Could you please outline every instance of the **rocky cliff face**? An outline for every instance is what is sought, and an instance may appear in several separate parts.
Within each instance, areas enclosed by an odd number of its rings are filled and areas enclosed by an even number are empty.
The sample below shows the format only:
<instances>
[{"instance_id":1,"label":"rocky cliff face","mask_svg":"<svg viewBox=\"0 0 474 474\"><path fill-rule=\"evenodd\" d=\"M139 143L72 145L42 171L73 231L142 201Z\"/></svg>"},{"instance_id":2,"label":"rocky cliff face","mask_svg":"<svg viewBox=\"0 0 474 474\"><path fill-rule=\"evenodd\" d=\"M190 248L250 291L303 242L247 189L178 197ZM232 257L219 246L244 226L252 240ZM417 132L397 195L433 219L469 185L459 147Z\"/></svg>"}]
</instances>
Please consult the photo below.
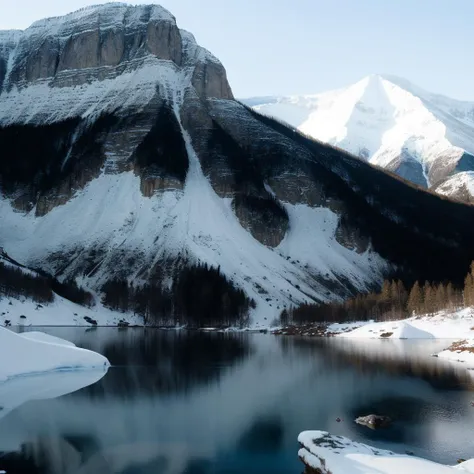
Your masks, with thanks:
<instances>
[{"instance_id":1,"label":"rocky cliff face","mask_svg":"<svg viewBox=\"0 0 474 474\"><path fill-rule=\"evenodd\" d=\"M183 187L187 158L166 158L175 153L183 157L185 149L171 150L165 144L173 142L173 134L181 134L174 114L169 111L181 103L188 89L198 101L210 98L232 99L232 93L222 64L207 51L199 46L191 34L178 28L173 15L157 5L132 7L120 3L84 9L66 16L39 21L23 32L5 32L0 35L0 101L0 122L5 128L0 140L3 149L11 149L14 156L29 155L32 172L20 176L20 184L26 187L15 205L20 209L29 209L37 204L36 213L41 216L69 199L76 190L81 188L103 168L106 173L134 169L142 178L141 188L148 196L159 190ZM36 143L31 150L27 142L18 146L14 137L16 133L29 135L30 131L45 136L39 149ZM49 179L54 189L42 190L33 178L48 166ZM16 165L12 163L4 165L4 174L10 174L6 181L15 181ZM150 159L149 153L163 157ZM51 177L55 174L63 175L56 180ZM87 149L95 141L94 150ZM53 155L59 159L54 163ZM68 175L66 185L63 178Z\"/></svg>"},{"instance_id":2,"label":"rocky cliff face","mask_svg":"<svg viewBox=\"0 0 474 474\"><path fill-rule=\"evenodd\" d=\"M139 69L149 59L168 61L178 68L192 67L196 69L192 74L192 82L201 97L232 98L232 93L227 82L224 68L212 55L197 45L192 35L178 28L174 17L160 6L152 5L137 8L122 4L109 4L105 6L86 8L66 16L39 21L23 32L4 32L3 37L3 49L2 60L5 82L1 90L21 89L41 80L47 80L53 87L78 86L94 80L103 81L128 71Z\"/></svg>"},{"instance_id":3,"label":"rocky cliff face","mask_svg":"<svg viewBox=\"0 0 474 474\"><path fill-rule=\"evenodd\" d=\"M283 308L307 302L336 299L377 286L384 276L396 273L407 278L435 279L462 278L474 255L472 221L474 210L418 190L349 155L306 138L288 128L250 110L233 99L223 66L208 52L199 46L192 35L179 29L172 15L158 6L107 5L88 8L64 17L40 21L24 32L0 32L0 192L0 245L16 260L64 279L74 279L99 293L106 282L117 276L139 286L151 280L172 292L177 278L185 266L203 264L219 269L218 273L257 302L252 321L268 324Z\"/></svg>"}]
</instances>

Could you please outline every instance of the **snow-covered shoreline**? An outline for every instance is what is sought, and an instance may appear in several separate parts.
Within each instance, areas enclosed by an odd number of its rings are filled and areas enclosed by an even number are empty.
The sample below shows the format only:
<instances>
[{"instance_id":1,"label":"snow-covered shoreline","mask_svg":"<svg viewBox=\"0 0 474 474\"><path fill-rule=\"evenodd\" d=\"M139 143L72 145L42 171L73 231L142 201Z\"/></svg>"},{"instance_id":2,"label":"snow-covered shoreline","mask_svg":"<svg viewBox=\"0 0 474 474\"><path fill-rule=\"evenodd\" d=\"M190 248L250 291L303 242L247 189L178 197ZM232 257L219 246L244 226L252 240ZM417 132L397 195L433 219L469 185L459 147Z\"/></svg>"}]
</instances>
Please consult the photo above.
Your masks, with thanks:
<instances>
[{"instance_id":1,"label":"snow-covered shoreline","mask_svg":"<svg viewBox=\"0 0 474 474\"><path fill-rule=\"evenodd\" d=\"M431 474L468 473L474 473L474 459L463 462L455 466L442 465L431 461L406 454L402 455L390 451L379 449L339 436L335 436L323 431L306 431L299 434L298 441L301 446L298 455L307 468L307 474L412 474L427 473Z\"/></svg>"},{"instance_id":2,"label":"snow-covered shoreline","mask_svg":"<svg viewBox=\"0 0 474 474\"><path fill-rule=\"evenodd\" d=\"M466 308L461 310L450 312L440 312L433 315L420 316L416 316L401 320L377 322L370 321L365 323L359 323L359 327L339 335L339 337L362 338L408 339L457 339L474 337L474 308ZM346 328L350 328L350 324L333 324L328 327L328 331L335 333L342 333Z\"/></svg>"},{"instance_id":3,"label":"snow-covered shoreline","mask_svg":"<svg viewBox=\"0 0 474 474\"><path fill-rule=\"evenodd\" d=\"M441 312L431 316L419 316L397 321L375 322L369 322L347 332L346 325L334 324L328 327L328 332L336 333L337 337L356 339L429 339L446 340L446 349L436 354L440 358L455 362L464 363L466 368L474 370L474 308L467 308L451 313Z\"/></svg>"},{"instance_id":4,"label":"snow-covered shoreline","mask_svg":"<svg viewBox=\"0 0 474 474\"><path fill-rule=\"evenodd\" d=\"M454 342L450 347L443 351L437 354L438 357L455 362L466 363L468 368L473 369L474 367L474 338Z\"/></svg>"}]
</instances>

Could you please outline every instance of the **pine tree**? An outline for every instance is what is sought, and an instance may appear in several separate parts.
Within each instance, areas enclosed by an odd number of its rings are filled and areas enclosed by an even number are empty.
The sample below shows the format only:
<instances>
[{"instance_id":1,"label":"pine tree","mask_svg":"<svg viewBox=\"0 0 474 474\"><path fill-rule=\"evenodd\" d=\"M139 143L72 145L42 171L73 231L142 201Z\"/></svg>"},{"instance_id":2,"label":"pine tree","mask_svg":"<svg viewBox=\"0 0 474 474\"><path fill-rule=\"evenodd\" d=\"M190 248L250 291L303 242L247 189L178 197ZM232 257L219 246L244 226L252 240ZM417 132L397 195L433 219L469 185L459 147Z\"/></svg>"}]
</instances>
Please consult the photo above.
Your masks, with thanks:
<instances>
[{"instance_id":1,"label":"pine tree","mask_svg":"<svg viewBox=\"0 0 474 474\"><path fill-rule=\"evenodd\" d=\"M418 314L421 312L423 304L423 295L422 290L418 281L416 281L410 291L407 303L407 309L410 315L414 313Z\"/></svg>"},{"instance_id":2,"label":"pine tree","mask_svg":"<svg viewBox=\"0 0 474 474\"><path fill-rule=\"evenodd\" d=\"M283 309L283 310L280 315L280 325L284 327L288 326L290 323L290 313L286 310L288 309Z\"/></svg>"},{"instance_id":3,"label":"pine tree","mask_svg":"<svg viewBox=\"0 0 474 474\"><path fill-rule=\"evenodd\" d=\"M472 262L469 269L468 273L465 278L464 282L463 297L463 301L465 306L469 306L474 305L474 262Z\"/></svg>"},{"instance_id":4,"label":"pine tree","mask_svg":"<svg viewBox=\"0 0 474 474\"><path fill-rule=\"evenodd\" d=\"M389 304L391 300L391 282L387 280L384 280L382 287L382 289L380 295L381 302Z\"/></svg>"},{"instance_id":5,"label":"pine tree","mask_svg":"<svg viewBox=\"0 0 474 474\"><path fill-rule=\"evenodd\" d=\"M397 284L395 280L391 280L389 286L390 301L394 304L395 304L398 298L398 291Z\"/></svg>"},{"instance_id":6,"label":"pine tree","mask_svg":"<svg viewBox=\"0 0 474 474\"><path fill-rule=\"evenodd\" d=\"M435 290L432 285L428 282L426 282L423 289L424 295L424 312L429 314L433 313L436 309L436 304L435 297L436 295Z\"/></svg>"},{"instance_id":7,"label":"pine tree","mask_svg":"<svg viewBox=\"0 0 474 474\"><path fill-rule=\"evenodd\" d=\"M471 270L467 275L464 282L464 305L466 306L470 306L474 305L474 278L473 274Z\"/></svg>"},{"instance_id":8,"label":"pine tree","mask_svg":"<svg viewBox=\"0 0 474 474\"><path fill-rule=\"evenodd\" d=\"M436 288L435 293L435 299L436 311L439 311L448 308L447 292L446 288L443 284L439 284Z\"/></svg>"},{"instance_id":9,"label":"pine tree","mask_svg":"<svg viewBox=\"0 0 474 474\"><path fill-rule=\"evenodd\" d=\"M398 280L396 283L396 295L397 299L396 301L397 305L397 309L399 312L403 312L405 310L408 299L408 293L402 281Z\"/></svg>"},{"instance_id":10,"label":"pine tree","mask_svg":"<svg viewBox=\"0 0 474 474\"><path fill-rule=\"evenodd\" d=\"M446 291L447 307L451 309L453 309L456 305L456 297L454 288L451 282L449 282L446 287Z\"/></svg>"}]
</instances>

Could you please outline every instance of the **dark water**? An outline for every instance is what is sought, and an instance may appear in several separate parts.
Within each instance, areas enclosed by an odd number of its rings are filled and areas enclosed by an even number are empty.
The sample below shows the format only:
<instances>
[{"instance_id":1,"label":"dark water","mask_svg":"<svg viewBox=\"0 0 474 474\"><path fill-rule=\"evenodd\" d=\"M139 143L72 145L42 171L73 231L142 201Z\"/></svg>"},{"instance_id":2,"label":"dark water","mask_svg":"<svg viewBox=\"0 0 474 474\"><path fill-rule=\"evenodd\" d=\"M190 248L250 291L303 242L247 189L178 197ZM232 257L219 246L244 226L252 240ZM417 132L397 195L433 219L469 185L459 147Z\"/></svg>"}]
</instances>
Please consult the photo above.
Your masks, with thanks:
<instances>
[{"instance_id":1,"label":"dark water","mask_svg":"<svg viewBox=\"0 0 474 474\"><path fill-rule=\"evenodd\" d=\"M301 473L302 467L297 458L297 434L304 429L320 429L400 452L409 451L436 461L455 464L457 459L474 457L474 409L470 403L474 398L472 379L465 370L443 363L429 354L446 347L450 342L372 341L355 342L350 340L289 338L260 334L226 334L102 328L91 330L72 328L52 328L45 331L105 354L114 365L101 380L83 389L53 399L39 400L42 388L52 389L61 381L72 387L77 380L40 377L21 392L28 395L10 410L0 410L0 469L6 469L8 474L34 472L61 474L98 473L146 474L159 473L180 474ZM391 429L374 431L354 424L354 417L373 412L388 415L395 420ZM0 399L7 397L0 387Z\"/></svg>"}]
</instances>

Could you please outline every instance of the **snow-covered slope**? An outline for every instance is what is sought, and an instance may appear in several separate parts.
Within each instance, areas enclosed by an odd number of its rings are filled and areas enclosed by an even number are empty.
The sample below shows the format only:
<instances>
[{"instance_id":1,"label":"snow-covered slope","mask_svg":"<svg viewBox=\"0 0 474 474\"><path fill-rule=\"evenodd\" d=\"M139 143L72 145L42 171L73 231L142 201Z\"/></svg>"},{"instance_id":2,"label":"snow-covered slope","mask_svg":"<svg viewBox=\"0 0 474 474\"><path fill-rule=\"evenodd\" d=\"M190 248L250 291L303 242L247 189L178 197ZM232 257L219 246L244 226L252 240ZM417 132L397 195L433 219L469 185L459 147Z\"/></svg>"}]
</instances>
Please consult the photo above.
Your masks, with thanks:
<instances>
[{"instance_id":1,"label":"snow-covered slope","mask_svg":"<svg viewBox=\"0 0 474 474\"><path fill-rule=\"evenodd\" d=\"M55 294L53 303L48 303L38 304L26 297L19 298L7 297L0 297L0 325L13 326L83 326L88 327L95 326L95 322L98 326L118 326L120 322L125 320L131 325L143 325L143 319L137 315L130 312L125 314L107 308L98 302L96 305L90 308L79 305Z\"/></svg>"},{"instance_id":2,"label":"snow-covered slope","mask_svg":"<svg viewBox=\"0 0 474 474\"><path fill-rule=\"evenodd\" d=\"M183 192L169 191L154 199L141 196L139 179L131 173L103 176L93 181L67 203L54 209L44 217L35 217L33 212L22 214L15 212L7 201L0 201L0 212L8 230L3 231L3 243L18 260L37 264L62 251L67 242L84 249L94 248L105 244L111 251L100 264L106 267L113 266L115 258L114 249L133 249L148 265L165 260L175 260L184 255L196 262L201 261L220 268L237 286L245 289L261 305L270 305L269 313L260 314L260 323L266 316L269 323L278 313L277 309L318 299L337 298L337 293L328 292L325 286L310 277L315 274L331 275L334 280L339 275L347 275L356 287L363 290L367 282L381 279L385 264L378 256L369 250L363 253L354 252L342 246L334 237L339 219L330 209L314 209L305 205L287 205L291 223L290 230L283 241L275 250L259 242L241 225L232 210L231 199L220 199L203 175L198 161L190 148L191 166ZM105 272L91 272L83 276L84 284L97 289L109 278ZM74 309L74 313L86 313L95 319L102 311ZM30 325L38 312L15 306L17 312L28 311ZM138 280L143 267L138 264L132 277ZM8 320L11 311L5 304ZM52 228L60 230L51 235ZM325 249L321 253L311 249Z\"/></svg>"},{"instance_id":3,"label":"snow-covered slope","mask_svg":"<svg viewBox=\"0 0 474 474\"><path fill-rule=\"evenodd\" d=\"M17 291L4 291L0 281L0 326L96 326L117 326L122 321L126 320L129 324L136 325L144 324L142 318L133 313L123 314L111 310L103 306L98 297L91 307L85 307L75 303L51 291L52 301L38 303L32 295L20 288L16 288ZM41 278L38 272L21 265L0 249L0 264L17 271L27 276ZM71 342L61 340L55 341L56 338L43 333L29 332L24 334L24 337L33 339L59 343L74 346ZM52 285L49 281L48 289Z\"/></svg>"},{"instance_id":4,"label":"snow-covered slope","mask_svg":"<svg viewBox=\"0 0 474 474\"><path fill-rule=\"evenodd\" d=\"M463 171L454 174L442 181L436 186L434 188L436 192L470 203L474 203L474 171Z\"/></svg>"},{"instance_id":5,"label":"snow-covered slope","mask_svg":"<svg viewBox=\"0 0 474 474\"><path fill-rule=\"evenodd\" d=\"M315 95L265 98L245 101L261 112L285 121L308 135L327 143L338 146L366 160L395 172L421 186L434 187L451 175L463 171L474 171L474 103L458 101L427 92L405 80L391 76L371 75L346 88ZM453 179L438 191L459 198L457 191L462 184ZM467 187L469 200L472 195L473 177L465 173L462 179L472 185Z\"/></svg>"}]
</instances>

